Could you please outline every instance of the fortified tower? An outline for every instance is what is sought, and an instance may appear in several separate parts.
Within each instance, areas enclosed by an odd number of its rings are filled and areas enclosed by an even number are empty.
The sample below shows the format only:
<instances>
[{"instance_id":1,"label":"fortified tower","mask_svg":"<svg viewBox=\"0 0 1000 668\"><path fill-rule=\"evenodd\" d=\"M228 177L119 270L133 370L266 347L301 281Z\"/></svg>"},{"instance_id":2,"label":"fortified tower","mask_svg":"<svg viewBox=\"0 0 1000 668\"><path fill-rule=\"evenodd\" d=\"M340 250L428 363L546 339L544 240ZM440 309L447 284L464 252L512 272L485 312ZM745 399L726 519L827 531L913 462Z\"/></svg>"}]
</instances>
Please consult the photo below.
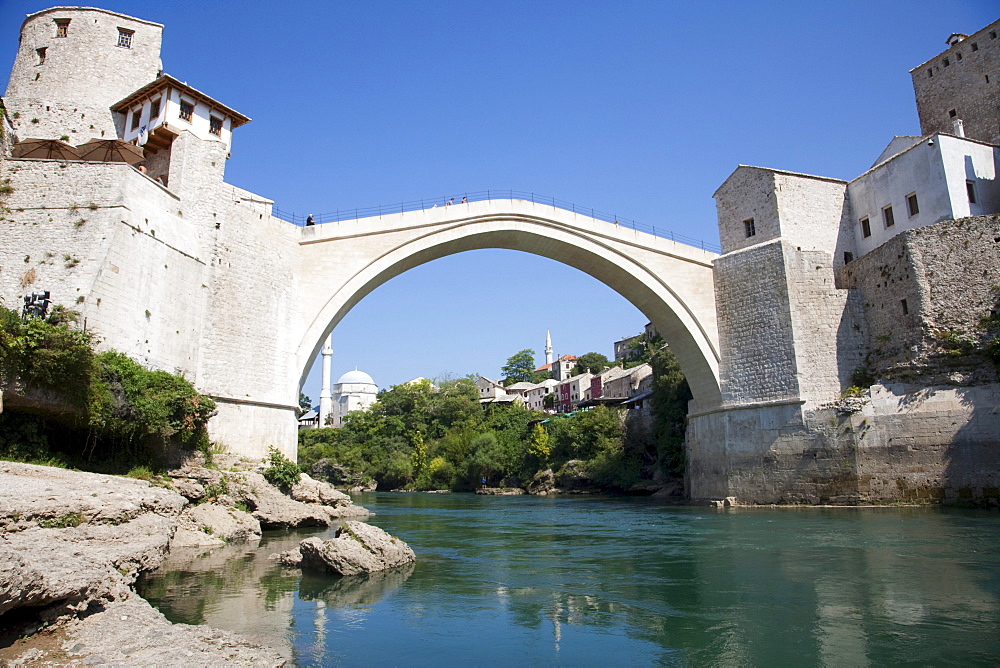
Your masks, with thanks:
<instances>
[{"instance_id":1,"label":"fortified tower","mask_svg":"<svg viewBox=\"0 0 1000 668\"><path fill-rule=\"evenodd\" d=\"M1000 108L1000 19L971 35L953 33L946 41L948 48L940 54L910 71L913 83L922 135L945 133L963 136L995 145L1000 144L1000 124L996 121Z\"/></svg>"},{"instance_id":2,"label":"fortified tower","mask_svg":"<svg viewBox=\"0 0 1000 668\"><path fill-rule=\"evenodd\" d=\"M7 88L5 102L14 127L20 137L56 138L68 135L70 144L79 144L96 137L113 138L119 135L124 123L123 116L111 112L110 107L159 75L162 69L160 54L163 25L101 9L85 7L53 7L28 16L21 27L19 47Z\"/></svg>"},{"instance_id":3,"label":"fortified tower","mask_svg":"<svg viewBox=\"0 0 1000 668\"><path fill-rule=\"evenodd\" d=\"M162 71L160 59L162 25L114 12L86 7L55 7L29 15L22 25L19 48L3 103L9 125L1 142L3 170L11 189L0 235L0 297L9 305L31 288L51 291L53 302L73 307L105 346L123 352L147 367L183 374L217 403L218 413L209 424L211 439L259 457L273 444L294 459L295 372L288 360L293 343L286 329L261 327L260 323L284 323L294 285L289 254L270 252L293 236L294 227L270 217L271 201L224 182L225 166L231 150L233 130L251 119ZM24 139L61 140L77 148L93 139L109 140L112 149L137 154L128 144L140 146L143 170L106 154L34 155ZM245 362L247 344L260 351L252 365ZM241 298L253 284L253 298Z\"/></svg>"}]
</instances>

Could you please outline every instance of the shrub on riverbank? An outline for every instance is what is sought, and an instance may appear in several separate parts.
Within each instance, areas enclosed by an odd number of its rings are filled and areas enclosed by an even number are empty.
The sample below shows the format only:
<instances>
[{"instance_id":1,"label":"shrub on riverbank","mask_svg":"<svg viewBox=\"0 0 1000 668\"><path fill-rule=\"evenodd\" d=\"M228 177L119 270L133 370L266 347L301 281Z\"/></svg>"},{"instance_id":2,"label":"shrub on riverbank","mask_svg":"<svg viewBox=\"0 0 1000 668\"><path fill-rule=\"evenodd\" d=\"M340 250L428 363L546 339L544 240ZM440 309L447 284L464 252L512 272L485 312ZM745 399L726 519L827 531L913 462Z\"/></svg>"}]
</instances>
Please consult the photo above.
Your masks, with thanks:
<instances>
[{"instance_id":1,"label":"shrub on riverbank","mask_svg":"<svg viewBox=\"0 0 1000 668\"><path fill-rule=\"evenodd\" d=\"M70 464L83 468L108 471L127 470L133 466L152 463L170 447L209 450L206 425L215 410L214 401L197 393L188 381L163 371L149 371L120 352L108 351L97 354L93 335L74 328L75 314L57 306L46 320L30 318L24 323L16 312L0 306L0 386L4 387L6 410L0 414L0 457L21 461Z\"/></svg>"}]
</instances>

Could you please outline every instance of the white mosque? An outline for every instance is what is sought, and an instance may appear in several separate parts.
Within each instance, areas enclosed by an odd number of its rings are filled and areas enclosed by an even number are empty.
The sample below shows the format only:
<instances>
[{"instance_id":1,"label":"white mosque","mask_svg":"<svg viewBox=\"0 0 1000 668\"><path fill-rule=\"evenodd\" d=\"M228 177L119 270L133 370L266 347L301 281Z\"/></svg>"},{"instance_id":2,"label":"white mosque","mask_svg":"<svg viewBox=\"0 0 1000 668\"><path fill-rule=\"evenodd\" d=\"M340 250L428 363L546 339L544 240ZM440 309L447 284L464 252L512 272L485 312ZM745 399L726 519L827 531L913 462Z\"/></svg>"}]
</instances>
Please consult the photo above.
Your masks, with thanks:
<instances>
[{"instance_id":1,"label":"white mosque","mask_svg":"<svg viewBox=\"0 0 1000 668\"><path fill-rule=\"evenodd\" d=\"M377 401L378 386L368 374L356 369L343 374L331 388L332 340L328 335L322 350L322 384L317 426L341 427L345 416L351 411L364 410Z\"/></svg>"}]
</instances>

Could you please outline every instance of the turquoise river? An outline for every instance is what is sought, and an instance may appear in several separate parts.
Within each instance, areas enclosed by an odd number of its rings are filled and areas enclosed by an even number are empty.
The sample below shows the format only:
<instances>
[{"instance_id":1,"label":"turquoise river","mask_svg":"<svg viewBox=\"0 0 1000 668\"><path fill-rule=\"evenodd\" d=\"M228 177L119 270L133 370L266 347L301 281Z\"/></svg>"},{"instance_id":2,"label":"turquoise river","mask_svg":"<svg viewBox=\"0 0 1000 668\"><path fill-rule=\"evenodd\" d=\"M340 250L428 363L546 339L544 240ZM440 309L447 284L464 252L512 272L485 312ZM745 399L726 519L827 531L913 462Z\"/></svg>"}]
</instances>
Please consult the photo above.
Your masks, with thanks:
<instances>
[{"instance_id":1,"label":"turquoise river","mask_svg":"<svg viewBox=\"0 0 1000 668\"><path fill-rule=\"evenodd\" d=\"M267 555L294 547L301 538L329 531L271 532L258 546L230 545L207 554L179 553L141 583L140 592L173 621L206 624L243 633L282 651L292 663L304 666L564 665L569 666L650 665L732 666L997 665L1000 661L1000 513L932 508L834 509L711 509L667 505L643 498L490 496L374 493L354 499L376 513L369 521L410 544L417 556L416 565L372 577L319 577L281 568Z\"/></svg>"}]
</instances>

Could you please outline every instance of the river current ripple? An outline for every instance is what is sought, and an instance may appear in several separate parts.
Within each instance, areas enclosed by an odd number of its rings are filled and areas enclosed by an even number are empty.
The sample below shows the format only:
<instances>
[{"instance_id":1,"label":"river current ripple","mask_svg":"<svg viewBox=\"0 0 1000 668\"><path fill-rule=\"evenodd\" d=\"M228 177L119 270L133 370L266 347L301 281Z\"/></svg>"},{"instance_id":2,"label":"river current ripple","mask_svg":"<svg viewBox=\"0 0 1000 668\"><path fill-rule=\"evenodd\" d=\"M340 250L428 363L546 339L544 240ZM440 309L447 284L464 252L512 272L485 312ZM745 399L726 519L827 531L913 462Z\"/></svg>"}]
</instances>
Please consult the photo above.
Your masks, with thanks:
<instances>
[{"instance_id":1,"label":"river current ripple","mask_svg":"<svg viewBox=\"0 0 1000 668\"><path fill-rule=\"evenodd\" d=\"M414 566L371 577L345 578L299 575L268 560L266 555L293 547L304 537L328 532L271 532L256 549L236 544L208 554L177 554L141 583L140 592L173 621L206 624L242 633L281 650L297 665L633 665L996 665L1000 660L1000 513L932 508L850 509L711 509L672 506L641 498L493 496L373 493L355 499L378 514L369 521L410 544L419 559Z\"/></svg>"}]
</instances>

